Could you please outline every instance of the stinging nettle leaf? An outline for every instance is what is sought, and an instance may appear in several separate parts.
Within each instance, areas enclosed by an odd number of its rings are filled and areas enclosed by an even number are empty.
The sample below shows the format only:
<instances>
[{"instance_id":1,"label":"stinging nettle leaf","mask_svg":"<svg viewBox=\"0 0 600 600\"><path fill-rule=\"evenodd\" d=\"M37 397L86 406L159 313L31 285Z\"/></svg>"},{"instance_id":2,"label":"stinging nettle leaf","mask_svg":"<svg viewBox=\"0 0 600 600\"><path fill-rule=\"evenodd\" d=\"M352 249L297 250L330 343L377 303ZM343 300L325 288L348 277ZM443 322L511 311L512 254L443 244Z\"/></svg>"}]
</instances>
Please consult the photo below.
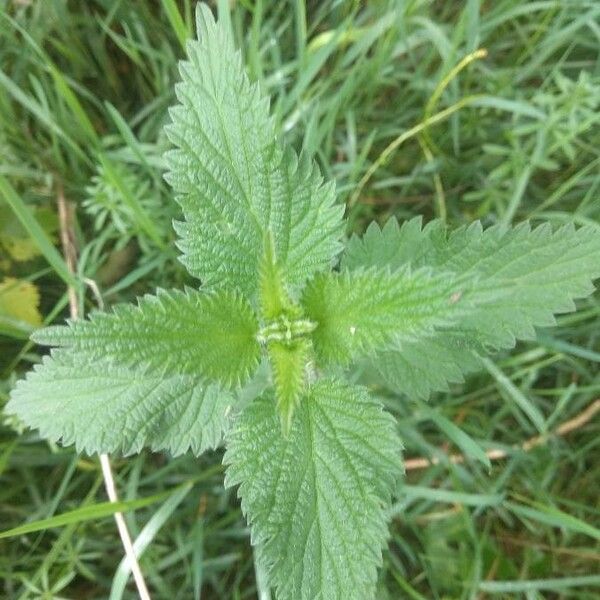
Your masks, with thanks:
<instances>
[{"instance_id":1,"label":"stinging nettle leaf","mask_svg":"<svg viewBox=\"0 0 600 600\"><path fill-rule=\"evenodd\" d=\"M259 293L261 313L261 317L268 322L279 318L285 315L292 318L300 316L299 308L292 300L286 287L282 270L276 259L273 237L269 234L265 239L264 244L264 252L259 265Z\"/></svg>"},{"instance_id":2,"label":"stinging nettle leaf","mask_svg":"<svg viewBox=\"0 0 600 600\"><path fill-rule=\"evenodd\" d=\"M229 423L228 415L235 404L235 398L214 384L206 385L195 377L187 375L167 376L141 368L129 368L117 365L108 360L93 359L84 353L61 350L55 350L30 372L25 379L18 382L6 407L7 413L14 413L30 426L38 429L43 437L68 445L73 443L79 452L133 454L146 447L156 450L167 450L176 456L190 450L197 455L219 444Z\"/></svg>"},{"instance_id":3,"label":"stinging nettle leaf","mask_svg":"<svg viewBox=\"0 0 600 600\"><path fill-rule=\"evenodd\" d=\"M315 383L298 407L288 437L283 435L273 399L268 397L257 400L246 407L226 438L228 447L224 460L227 465L226 486L238 485L243 510L252 526L252 540L280 600L364 600L374 596L377 568L381 562L381 553L387 537L385 510L401 473L401 446L392 417L362 388L335 381L322 380Z\"/></svg>"},{"instance_id":4,"label":"stinging nettle leaf","mask_svg":"<svg viewBox=\"0 0 600 600\"><path fill-rule=\"evenodd\" d=\"M419 216L403 222L401 226L395 218L390 218L382 228L375 221L369 225L362 237L355 235L349 240L342 257L341 263L342 269L355 270L361 268L379 267L380 268L389 267L392 271L406 265L416 267L431 263L424 259L432 250L432 239L444 231L443 222L435 220L429 223L423 228L423 218Z\"/></svg>"},{"instance_id":5,"label":"stinging nettle leaf","mask_svg":"<svg viewBox=\"0 0 600 600\"><path fill-rule=\"evenodd\" d=\"M312 338L317 356L324 363L346 363L361 356L370 354L400 340L409 340L432 334L433 328L453 323L462 312L466 299L466 287L458 277L446 274L433 275L429 269L411 270L408 266L391 273L388 269L373 269L350 272L319 274L309 282L304 290L301 302L307 318L317 324Z\"/></svg>"},{"instance_id":6,"label":"stinging nettle leaf","mask_svg":"<svg viewBox=\"0 0 600 600\"><path fill-rule=\"evenodd\" d=\"M207 293L190 290L184 292L159 290L156 296L147 295L140 299L137 306L130 304L117 305L111 313L96 312L87 320L73 320L66 326L52 326L36 332L32 337L38 343L69 348L76 353L82 351L93 359L110 358L117 363L135 367L140 364L166 375L188 374L231 387L246 381L259 364L260 347L256 338L258 331L257 320L249 303L237 293L226 291Z\"/></svg>"},{"instance_id":7,"label":"stinging nettle leaf","mask_svg":"<svg viewBox=\"0 0 600 600\"><path fill-rule=\"evenodd\" d=\"M285 435L289 434L294 413L300 400L301 395L304 391L308 375L307 371L310 361L311 345L309 340L300 338L292 343L271 342L267 345L269 358L272 366L272 374L277 404L281 418L282 428Z\"/></svg>"},{"instance_id":8,"label":"stinging nettle leaf","mask_svg":"<svg viewBox=\"0 0 600 600\"><path fill-rule=\"evenodd\" d=\"M475 351L484 352L485 350L479 346L464 333L447 329L442 329L426 337L402 342L395 348L391 347L377 353L376 360L372 363L392 388L403 392L411 397L426 398L434 391L448 391L451 383L459 384L464 382L465 375L481 369L481 363Z\"/></svg>"},{"instance_id":9,"label":"stinging nettle leaf","mask_svg":"<svg viewBox=\"0 0 600 600\"><path fill-rule=\"evenodd\" d=\"M478 360L472 355L514 346L517 339L532 339L536 327L555 325L554 314L575 310L574 299L584 297L593 292L592 280L600 276L600 235L596 228L588 226L577 229L570 223L554 231L547 223L532 230L527 222L510 229L497 226L484 230L479 222L448 233L440 221L434 221L423 227L421 219L417 218L400 225L392 219L382 229L372 224L361 240L355 236L350 242L342 262L344 268L352 270L376 266L402 270L409 264L414 268L427 267L436 272L449 272L464 279L469 287L469 302L460 318L448 328L439 328L435 335L399 344L396 349L387 349L374 364L391 385L400 391L425 397L432 391L447 389L448 382L461 382L463 374L478 369ZM435 369L428 370L422 367L424 362L435 365Z\"/></svg>"},{"instance_id":10,"label":"stinging nettle leaf","mask_svg":"<svg viewBox=\"0 0 600 600\"><path fill-rule=\"evenodd\" d=\"M200 4L197 11L198 40L187 42L188 60L179 64L182 80L175 88L179 104L171 109L172 124L165 130L176 148L167 154L169 171L166 177L176 192L186 220L177 225L184 263L192 274L202 279L206 285L235 287L252 297L257 287L257 274L266 235L272 234L278 259L290 285L299 285L314 272L328 267L341 248L339 241L343 227L343 207L335 204L334 184L323 184L317 165L305 156L298 158L292 149L280 142L274 121L269 114L269 102L257 85L250 82L244 70L241 58L225 28L217 26L208 8Z\"/></svg>"}]
</instances>

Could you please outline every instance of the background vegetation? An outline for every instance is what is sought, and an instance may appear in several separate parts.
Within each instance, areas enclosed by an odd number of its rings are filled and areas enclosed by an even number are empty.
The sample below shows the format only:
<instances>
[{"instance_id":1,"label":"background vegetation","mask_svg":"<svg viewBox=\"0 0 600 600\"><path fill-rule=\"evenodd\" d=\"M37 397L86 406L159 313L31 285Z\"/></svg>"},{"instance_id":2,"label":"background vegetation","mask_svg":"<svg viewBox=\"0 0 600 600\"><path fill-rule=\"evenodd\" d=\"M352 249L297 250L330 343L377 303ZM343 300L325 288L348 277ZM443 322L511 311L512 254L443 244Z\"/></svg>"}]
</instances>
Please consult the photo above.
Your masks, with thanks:
<instances>
[{"instance_id":1,"label":"background vegetation","mask_svg":"<svg viewBox=\"0 0 600 600\"><path fill-rule=\"evenodd\" d=\"M452 227L480 218L485 224L533 221L600 223L600 4L594 0L400 1L221 0L221 11L231 4L231 22L251 74L271 94L286 137L316 155L327 177L336 179L340 201L347 202L351 228L359 233L371 219L445 216ZM57 198L73 203L79 279L95 280L105 305L129 300L158 286L193 284L178 263L171 220L179 215L161 175L166 142L162 133L185 40L192 31L193 2L137 0L0 0L0 407L16 379L40 359L39 349L26 341L30 329L67 316L66 270L59 253ZM592 415L600 406L600 297L598 293L540 337L487 364L487 370L426 404L380 391L390 409L399 416L407 456L435 459L436 465L409 464L406 483L393 510L392 536L381 576L380 598L598 598L600 594L600 425ZM134 598L114 523L96 504L106 501L98 460L51 445L0 412L0 531L83 507L95 518L83 521L78 514L33 533L0 539L0 598ZM153 499L154 503L126 515L143 554L142 565L155 598L188 599L201 590L203 598L257 598L249 536L233 491L223 491L219 452L199 459L146 454L113 461L123 500ZM84 285L77 294L87 312L99 301ZM506 456L488 464L479 449L503 449ZM446 458L454 451L467 457L455 465ZM569 431L551 435L565 422Z\"/></svg>"}]
</instances>

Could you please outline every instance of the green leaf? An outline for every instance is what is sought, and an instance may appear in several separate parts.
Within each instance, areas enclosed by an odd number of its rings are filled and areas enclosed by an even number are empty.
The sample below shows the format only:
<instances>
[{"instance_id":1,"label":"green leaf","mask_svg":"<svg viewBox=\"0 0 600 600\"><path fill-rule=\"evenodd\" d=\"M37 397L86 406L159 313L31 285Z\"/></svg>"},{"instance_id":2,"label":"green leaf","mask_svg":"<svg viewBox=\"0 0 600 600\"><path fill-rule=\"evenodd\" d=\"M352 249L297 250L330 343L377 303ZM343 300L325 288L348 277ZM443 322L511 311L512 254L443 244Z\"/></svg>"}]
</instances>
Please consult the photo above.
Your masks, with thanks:
<instances>
[{"instance_id":1,"label":"green leaf","mask_svg":"<svg viewBox=\"0 0 600 600\"><path fill-rule=\"evenodd\" d=\"M282 427L284 435L288 435L290 430L293 416L306 385L308 364L310 360L311 345L309 340L301 338L289 344L278 342L270 342L267 347L273 373L273 381L277 405L281 418Z\"/></svg>"},{"instance_id":2,"label":"green leaf","mask_svg":"<svg viewBox=\"0 0 600 600\"><path fill-rule=\"evenodd\" d=\"M251 84L244 70L240 53L236 51L227 29L216 24L208 8L200 3L197 10L197 27L199 40L188 42L188 60L180 64L181 82L175 87L179 104L171 109L172 124L165 129L176 149L166 154L169 170L167 178L176 192L186 220L177 225L184 262L190 272L208 285L236 287L251 297L257 288L258 268L263 252L263 241L269 231L273 236L276 255L290 285L298 285L314 272L328 267L340 249L343 207L335 204L334 184L323 185L317 165L305 156L299 158L279 140L274 120L269 116L269 102L256 84Z\"/></svg>"},{"instance_id":3,"label":"green leaf","mask_svg":"<svg viewBox=\"0 0 600 600\"><path fill-rule=\"evenodd\" d=\"M68 445L75 444L77 450L89 453L109 453L134 454L146 446L154 450L167 450L175 455L184 453L190 449L197 455L218 445L228 424L228 415L235 401L232 395L221 390L215 385L205 385L195 377L184 375L167 376L139 368L133 369L117 365L107 360L91 359L86 353L56 350L30 372L25 379L18 382L6 407L6 412L16 414L30 427L39 429L43 437Z\"/></svg>"},{"instance_id":4,"label":"green leaf","mask_svg":"<svg viewBox=\"0 0 600 600\"><path fill-rule=\"evenodd\" d=\"M386 269L337 273L319 274L309 282L304 291L301 302L305 310L306 317L317 324L312 338L318 358L325 363L346 363L359 356L379 350L393 342L398 344L400 340L411 340L432 334L434 328L454 322L462 312L465 301L465 286L459 279L442 274L434 276L428 268L414 271L409 268L402 268L392 273Z\"/></svg>"},{"instance_id":5,"label":"green leaf","mask_svg":"<svg viewBox=\"0 0 600 600\"><path fill-rule=\"evenodd\" d=\"M89 320L73 320L66 326L52 326L36 332L32 337L37 343L71 348L73 352L84 352L93 359L111 358L117 363L134 367L143 365L169 375L188 374L219 382L229 387L245 382L258 365L261 350L257 339L258 323L249 303L236 293L223 291L204 293L191 290L184 292L159 290L156 296L146 295L138 301L138 306L126 304L116 306L112 313L93 312Z\"/></svg>"},{"instance_id":6,"label":"green leaf","mask_svg":"<svg viewBox=\"0 0 600 600\"><path fill-rule=\"evenodd\" d=\"M391 347L378 353L374 365L387 382L392 388L403 392L412 397L426 398L434 391L448 391L450 383L463 383L465 375L481 369L481 362L474 352L476 346L468 335L455 330L444 329L427 337L404 342L396 348Z\"/></svg>"},{"instance_id":7,"label":"green leaf","mask_svg":"<svg viewBox=\"0 0 600 600\"><path fill-rule=\"evenodd\" d=\"M362 239L352 238L343 261L344 268L352 270L378 266L402 271L408 264L414 268L429 267L435 272L453 273L466 281L469 289L469 301L459 319L448 328L438 328L434 335L389 349L378 359L376 366L389 383L401 391L426 397L431 391L446 389L448 382L461 380L463 374L478 367L473 351L478 354L514 346L516 339L533 339L536 327L555 325L554 314L575 310L574 299L588 296L593 290L592 280L600 276L600 232L590 225L576 230L571 223L555 231L547 224L532 229L527 222L510 229L497 226L484 230L479 221L448 234L441 222L435 221L422 228L421 219L414 219L399 226L395 220L389 222L381 229L373 224ZM423 363L426 359L435 369L423 369Z\"/></svg>"},{"instance_id":8,"label":"green leaf","mask_svg":"<svg viewBox=\"0 0 600 600\"><path fill-rule=\"evenodd\" d=\"M409 264L415 267L432 263L425 258L431 253L432 240L444 226L441 221L432 221L423 229L422 220L420 216L404 222L400 228L397 219L392 218L387 221L382 229L375 221L370 224L362 237L352 236L347 245L341 263L343 269L354 270L361 268L379 267L380 268L389 267L392 271Z\"/></svg>"},{"instance_id":9,"label":"green leaf","mask_svg":"<svg viewBox=\"0 0 600 600\"><path fill-rule=\"evenodd\" d=\"M283 273L276 259L273 237L269 234L266 238L264 244L264 253L259 266L259 293L261 313L261 317L268 322L275 320L283 316L292 317L300 317L300 312L299 307L293 302L285 285Z\"/></svg>"},{"instance_id":10,"label":"green leaf","mask_svg":"<svg viewBox=\"0 0 600 600\"><path fill-rule=\"evenodd\" d=\"M387 535L385 508L389 506L401 469L401 445L391 416L361 388L338 382L321 380L313 386L296 411L289 436L284 437L272 398L262 398L247 406L228 435L228 448L224 460L227 465L226 486L240 485L242 508L252 526L252 539L269 574L270 584L276 588L278 600L363 600L374 596L377 570Z\"/></svg>"}]
</instances>

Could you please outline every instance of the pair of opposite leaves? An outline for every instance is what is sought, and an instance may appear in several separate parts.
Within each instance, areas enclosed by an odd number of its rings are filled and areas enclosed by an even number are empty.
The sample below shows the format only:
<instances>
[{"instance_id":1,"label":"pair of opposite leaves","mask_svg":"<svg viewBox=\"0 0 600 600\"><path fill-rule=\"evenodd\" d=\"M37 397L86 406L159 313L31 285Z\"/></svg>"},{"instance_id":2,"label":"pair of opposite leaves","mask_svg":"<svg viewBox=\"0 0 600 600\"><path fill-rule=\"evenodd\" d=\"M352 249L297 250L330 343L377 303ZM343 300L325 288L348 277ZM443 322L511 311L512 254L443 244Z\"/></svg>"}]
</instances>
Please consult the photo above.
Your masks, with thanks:
<instances>
[{"instance_id":1,"label":"pair of opposite leaves","mask_svg":"<svg viewBox=\"0 0 600 600\"><path fill-rule=\"evenodd\" d=\"M169 179L185 217L177 226L185 266L203 281L205 290L167 291L66 326L45 328L34 335L37 342L57 347L16 386L7 408L45 436L90 452L137 452L144 446L174 454L216 447L225 435L226 485L237 485L258 554L280 599L366 600L374 595L378 567L387 535L386 513L401 473L401 444L392 418L364 388L344 381L344 366L369 362L390 389L424 398L477 368L480 354L513 346L517 338L532 338L535 327L553 325L555 313L574 310L573 299L593 292L592 280L600 275L600 236L596 228L566 225L553 232L550 226L482 229L479 222L448 234L440 221L423 227L420 219L370 226L364 236L342 245L343 208L336 205L333 184L324 184L315 163L281 143L265 97L249 82L227 29L216 24L208 8L199 5L197 13L198 40L188 43L188 60L181 64L182 82L175 86L179 104L171 110L172 123L166 130L176 149L168 153ZM274 391L269 391L254 374L264 353L271 368ZM339 271L330 269L343 249Z\"/></svg>"}]
</instances>

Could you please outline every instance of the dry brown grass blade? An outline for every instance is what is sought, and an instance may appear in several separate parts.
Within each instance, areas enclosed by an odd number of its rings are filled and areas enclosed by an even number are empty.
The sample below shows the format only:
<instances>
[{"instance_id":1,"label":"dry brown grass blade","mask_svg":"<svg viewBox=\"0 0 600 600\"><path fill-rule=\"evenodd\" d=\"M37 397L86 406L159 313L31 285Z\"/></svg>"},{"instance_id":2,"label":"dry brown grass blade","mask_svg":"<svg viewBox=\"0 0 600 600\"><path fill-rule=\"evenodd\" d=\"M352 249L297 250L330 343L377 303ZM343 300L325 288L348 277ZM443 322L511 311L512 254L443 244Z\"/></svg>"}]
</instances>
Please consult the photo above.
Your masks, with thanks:
<instances>
[{"instance_id":1,"label":"dry brown grass blade","mask_svg":"<svg viewBox=\"0 0 600 600\"><path fill-rule=\"evenodd\" d=\"M582 411L571 419L563 423L551 433L532 437L520 444L515 445L511 448L516 451L528 451L547 442L549 438L557 436L564 436L571 432L580 428L590 421L600 410L600 398L595 400ZM436 464L447 461L453 464L460 464L465 462L466 458L463 454L451 454L445 459L441 460L435 457L430 459L424 458L410 458L405 461L404 466L406 471L423 469ZM499 460L507 457L512 452L510 450L498 448L488 450L486 454L490 460Z\"/></svg>"}]
</instances>

